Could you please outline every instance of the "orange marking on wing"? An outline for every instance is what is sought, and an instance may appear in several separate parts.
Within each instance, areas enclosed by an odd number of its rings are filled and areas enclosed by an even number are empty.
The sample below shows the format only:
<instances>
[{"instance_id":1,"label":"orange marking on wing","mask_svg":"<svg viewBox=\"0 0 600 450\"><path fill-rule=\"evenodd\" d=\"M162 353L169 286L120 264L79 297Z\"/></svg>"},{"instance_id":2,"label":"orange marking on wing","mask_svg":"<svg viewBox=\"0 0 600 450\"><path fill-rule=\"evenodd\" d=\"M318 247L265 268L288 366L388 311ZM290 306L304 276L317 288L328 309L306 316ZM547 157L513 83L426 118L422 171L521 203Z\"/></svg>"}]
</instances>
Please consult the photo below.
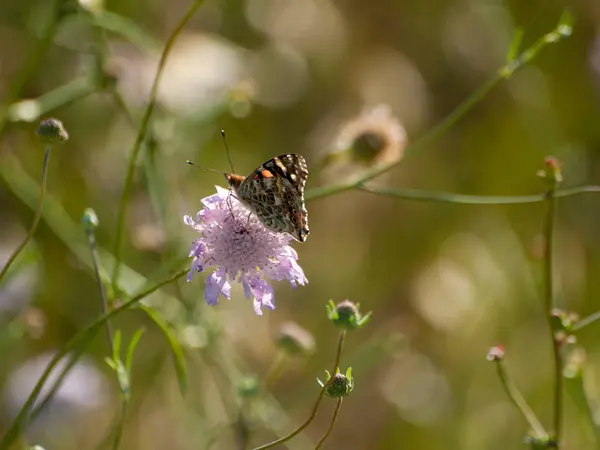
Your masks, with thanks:
<instances>
[{"instance_id":1,"label":"orange marking on wing","mask_svg":"<svg viewBox=\"0 0 600 450\"><path fill-rule=\"evenodd\" d=\"M274 176L270 171L265 169L261 173L264 178L273 178Z\"/></svg>"}]
</instances>

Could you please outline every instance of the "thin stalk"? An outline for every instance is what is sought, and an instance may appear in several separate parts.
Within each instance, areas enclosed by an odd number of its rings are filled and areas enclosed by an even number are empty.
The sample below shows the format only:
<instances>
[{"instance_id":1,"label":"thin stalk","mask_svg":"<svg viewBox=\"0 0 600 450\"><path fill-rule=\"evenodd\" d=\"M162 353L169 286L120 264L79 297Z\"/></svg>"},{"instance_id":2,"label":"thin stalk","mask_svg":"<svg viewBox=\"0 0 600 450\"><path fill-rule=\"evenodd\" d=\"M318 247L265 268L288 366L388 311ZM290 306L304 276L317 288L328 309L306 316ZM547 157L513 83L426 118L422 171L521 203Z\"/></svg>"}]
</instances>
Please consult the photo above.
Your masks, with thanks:
<instances>
[{"instance_id":1,"label":"thin stalk","mask_svg":"<svg viewBox=\"0 0 600 450\"><path fill-rule=\"evenodd\" d=\"M126 399L124 399L122 405L120 417L118 424L117 424L115 436L112 447L112 450L118 450L122 438L125 422L126 415L129 408L129 401Z\"/></svg>"},{"instance_id":2,"label":"thin stalk","mask_svg":"<svg viewBox=\"0 0 600 450\"><path fill-rule=\"evenodd\" d=\"M270 386L279 378L284 371L289 358L283 351L278 351L267 372L263 379L261 388L263 392L267 391Z\"/></svg>"},{"instance_id":3,"label":"thin stalk","mask_svg":"<svg viewBox=\"0 0 600 450\"><path fill-rule=\"evenodd\" d=\"M320 391L311 413L307 420L295 430L286 436L279 439L255 448L252 450L263 450L283 443L291 439L305 429L316 418L319 407L325 394L326 389L333 379L333 375L324 385ZM342 330L340 333L335 360L331 373L334 374L339 366L345 338L346 331Z\"/></svg>"},{"instance_id":4,"label":"thin stalk","mask_svg":"<svg viewBox=\"0 0 600 450\"><path fill-rule=\"evenodd\" d=\"M378 195L387 196L410 200L424 201L444 203L493 205L514 204L526 204L539 203L547 201L547 193L525 195L503 196L505 195L491 196L467 195L454 193L413 189L373 187L362 185L357 188L365 192ZM554 194L554 198L564 197L568 197L585 193L600 192L600 186L589 185L557 190Z\"/></svg>"},{"instance_id":5,"label":"thin stalk","mask_svg":"<svg viewBox=\"0 0 600 450\"><path fill-rule=\"evenodd\" d=\"M133 297L118 307L113 309L106 315L102 316L79 332L64 346L55 354L41 376L15 419L8 429L0 442L0 450L8 450L20 434L26 427L29 420L29 412L36 401L51 373L61 360L68 354L71 349L76 348L80 345L87 346L104 325L106 321L114 317L118 314L126 310L149 295L168 284L182 277L187 274L187 268L174 274L168 278ZM79 356L84 352L82 348Z\"/></svg>"},{"instance_id":6,"label":"thin stalk","mask_svg":"<svg viewBox=\"0 0 600 450\"><path fill-rule=\"evenodd\" d=\"M305 197L306 201L313 200L357 188L366 182L390 170L395 167L409 156L417 153L446 132L477 104L483 100L489 92L504 78L500 71L498 71L480 87L440 122L422 137L406 148L403 158L399 161L391 162L368 170L347 182L312 189L306 192Z\"/></svg>"},{"instance_id":7,"label":"thin stalk","mask_svg":"<svg viewBox=\"0 0 600 450\"><path fill-rule=\"evenodd\" d=\"M156 105L159 84L169 55L178 36L199 7L203 4L204 0L196 0L182 18L171 34L166 43L160 58L150 94L149 102L142 118L139 130L131 152L127 173L118 212L117 225L114 254L115 258L115 263L112 276L112 285L113 297L117 292L118 278L122 255L123 239L126 213L132 188L134 174L137 160L149 126L151 117Z\"/></svg>"},{"instance_id":8,"label":"thin stalk","mask_svg":"<svg viewBox=\"0 0 600 450\"><path fill-rule=\"evenodd\" d=\"M582 329L599 320L600 320L600 311L599 311L583 318L577 322L573 325L573 331L578 331Z\"/></svg>"},{"instance_id":9,"label":"thin stalk","mask_svg":"<svg viewBox=\"0 0 600 450\"><path fill-rule=\"evenodd\" d=\"M319 441L316 446L315 449L316 450L320 449L333 430L335 424L342 404L343 398L344 397L340 397L337 402L336 405L330 424L326 432Z\"/></svg>"},{"instance_id":10,"label":"thin stalk","mask_svg":"<svg viewBox=\"0 0 600 450\"><path fill-rule=\"evenodd\" d=\"M547 433L539 420L533 411L529 406L521 393L508 375L504 362L501 360L495 360L498 374L506 393L511 401L522 414L535 434L537 438L544 439L547 435Z\"/></svg>"},{"instance_id":11,"label":"thin stalk","mask_svg":"<svg viewBox=\"0 0 600 450\"><path fill-rule=\"evenodd\" d=\"M84 352L84 349L80 348L70 355L69 360L67 364L63 369L61 373L55 381L52 387L43 399L36 408L32 411L30 419L32 421L44 410L58 390L62 385L63 382L67 375L77 362L78 360Z\"/></svg>"},{"instance_id":12,"label":"thin stalk","mask_svg":"<svg viewBox=\"0 0 600 450\"><path fill-rule=\"evenodd\" d=\"M555 29L536 40L532 45L515 58L510 59L498 70L479 88L422 137L406 147L404 157L399 161L391 162L366 171L347 182L312 189L306 192L305 197L306 201L325 197L353 189L374 178L392 169L402 162L409 156L417 153L444 134L468 113L471 109L482 101L493 88L503 80L509 78L517 70L533 60L541 50L549 44L558 42L570 34L570 24L565 23L568 15L564 13Z\"/></svg>"},{"instance_id":13,"label":"thin stalk","mask_svg":"<svg viewBox=\"0 0 600 450\"><path fill-rule=\"evenodd\" d=\"M13 264L19 255L27 245L34 235L40 220L42 211L43 203L46 193L46 189L48 172L49 160L52 147L49 143L45 149L42 168L42 177L40 197L36 208L32 224L27 234L24 239L10 257L5 265L0 272L0 283L7 273L12 264Z\"/></svg>"},{"instance_id":14,"label":"thin stalk","mask_svg":"<svg viewBox=\"0 0 600 450\"><path fill-rule=\"evenodd\" d=\"M95 236L94 231L87 229L85 234L87 235L92 257L93 268L99 291L102 303L102 307L103 315L107 315L109 311L109 304L104 285L100 276L99 265L99 259ZM105 327L111 355L114 355L114 347L113 334L110 323L107 319L105 323Z\"/></svg>"},{"instance_id":15,"label":"thin stalk","mask_svg":"<svg viewBox=\"0 0 600 450\"><path fill-rule=\"evenodd\" d=\"M556 204L555 195L556 188L554 184L547 193L547 211L544 226L544 238L546 246L544 264L544 304L553 350L554 376L554 404L553 425L556 442L556 449L560 448L563 396L563 365L560 342L557 340L554 322L553 310L555 307L553 289L553 256L554 242L553 237L555 218L555 208Z\"/></svg>"}]
</instances>

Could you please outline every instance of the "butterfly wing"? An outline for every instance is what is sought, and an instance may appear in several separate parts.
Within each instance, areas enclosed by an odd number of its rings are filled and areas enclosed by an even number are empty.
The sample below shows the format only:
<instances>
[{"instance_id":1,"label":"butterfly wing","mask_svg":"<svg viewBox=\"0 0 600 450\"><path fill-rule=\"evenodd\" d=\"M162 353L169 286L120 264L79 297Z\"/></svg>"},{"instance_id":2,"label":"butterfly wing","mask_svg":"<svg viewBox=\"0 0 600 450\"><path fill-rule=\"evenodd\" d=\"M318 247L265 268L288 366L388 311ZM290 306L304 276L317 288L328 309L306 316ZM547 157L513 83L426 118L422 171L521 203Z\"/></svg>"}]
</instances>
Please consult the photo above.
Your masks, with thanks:
<instances>
[{"instance_id":1,"label":"butterfly wing","mask_svg":"<svg viewBox=\"0 0 600 450\"><path fill-rule=\"evenodd\" d=\"M237 185L236 191L241 200L247 204L265 226L273 231L288 233L298 241L304 242L310 232L308 225L308 215L304 200L304 189L308 174L306 161L301 155L293 154L285 154L274 158L264 163Z\"/></svg>"}]
</instances>

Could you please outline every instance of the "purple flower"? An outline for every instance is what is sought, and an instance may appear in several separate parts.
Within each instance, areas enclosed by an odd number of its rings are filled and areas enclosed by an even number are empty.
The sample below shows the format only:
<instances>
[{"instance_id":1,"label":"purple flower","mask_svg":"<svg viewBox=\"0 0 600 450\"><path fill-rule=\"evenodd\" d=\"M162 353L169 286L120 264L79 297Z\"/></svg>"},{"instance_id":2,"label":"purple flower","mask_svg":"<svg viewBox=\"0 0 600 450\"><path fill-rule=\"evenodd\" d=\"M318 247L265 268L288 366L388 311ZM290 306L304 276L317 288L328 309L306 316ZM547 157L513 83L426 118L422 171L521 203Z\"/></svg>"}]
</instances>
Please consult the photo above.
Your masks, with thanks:
<instances>
[{"instance_id":1,"label":"purple flower","mask_svg":"<svg viewBox=\"0 0 600 450\"><path fill-rule=\"evenodd\" d=\"M275 309L273 289L266 278L277 281L287 279L294 289L297 284L303 285L308 282L301 267L297 263L298 256L295 250L288 245L292 238L287 234L273 232L264 227L257 217L253 214L227 190L217 186L217 193L201 200L205 208L198 212L195 221L189 216L184 216L184 222L200 233L200 237L193 243L190 254L193 259L187 281L191 280L194 273L204 271L205 267L213 266L217 268L206 278L205 299L209 305L217 305L219 294L229 299L231 288L230 282L236 281L242 284L246 298L254 297L254 308L257 315L262 315L262 306Z\"/></svg>"}]
</instances>

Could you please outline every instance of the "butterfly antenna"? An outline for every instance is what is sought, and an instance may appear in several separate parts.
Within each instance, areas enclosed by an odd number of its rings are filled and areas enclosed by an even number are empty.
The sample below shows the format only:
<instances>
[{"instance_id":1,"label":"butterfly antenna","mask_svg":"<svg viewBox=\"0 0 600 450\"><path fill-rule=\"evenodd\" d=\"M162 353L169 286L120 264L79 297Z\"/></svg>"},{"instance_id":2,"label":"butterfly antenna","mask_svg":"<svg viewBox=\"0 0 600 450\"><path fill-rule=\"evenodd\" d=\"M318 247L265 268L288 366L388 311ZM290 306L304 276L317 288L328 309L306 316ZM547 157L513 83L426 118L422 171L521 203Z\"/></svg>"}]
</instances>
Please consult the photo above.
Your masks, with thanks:
<instances>
[{"instance_id":1,"label":"butterfly antenna","mask_svg":"<svg viewBox=\"0 0 600 450\"><path fill-rule=\"evenodd\" d=\"M186 159L187 164L188 164L194 167L204 170L214 172L221 174L226 175L225 173L218 170L206 167L201 166L192 162L193 161L187 160Z\"/></svg>"},{"instance_id":2,"label":"butterfly antenna","mask_svg":"<svg viewBox=\"0 0 600 450\"><path fill-rule=\"evenodd\" d=\"M227 156L230 166L232 174L233 173L235 173L229 150L226 138L226 135L224 130L221 130L221 134L224 144L226 151Z\"/></svg>"}]
</instances>

